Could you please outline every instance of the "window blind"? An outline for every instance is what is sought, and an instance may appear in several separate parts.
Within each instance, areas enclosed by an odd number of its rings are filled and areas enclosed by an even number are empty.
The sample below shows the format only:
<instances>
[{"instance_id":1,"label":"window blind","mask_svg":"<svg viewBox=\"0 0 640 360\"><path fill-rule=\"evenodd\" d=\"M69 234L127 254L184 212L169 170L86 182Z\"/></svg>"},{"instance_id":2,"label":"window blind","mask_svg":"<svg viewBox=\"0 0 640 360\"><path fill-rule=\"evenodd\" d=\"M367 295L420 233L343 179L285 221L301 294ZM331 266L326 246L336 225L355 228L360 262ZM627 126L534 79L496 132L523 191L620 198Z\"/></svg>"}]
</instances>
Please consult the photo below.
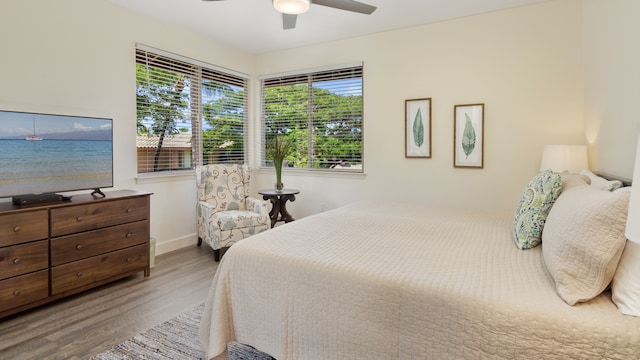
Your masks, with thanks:
<instances>
[{"instance_id":1,"label":"window blind","mask_svg":"<svg viewBox=\"0 0 640 360\"><path fill-rule=\"evenodd\" d=\"M245 163L248 92L248 79L213 67L203 66L201 62L193 61L180 56L173 56L153 51L140 45L136 50L137 156L138 164L138 173L150 173L164 171L189 170L200 164L219 163Z\"/></svg>"},{"instance_id":2,"label":"window blind","mask_svg":"<svg viewBox=\"0 0 640 360\"><path fill-rule=\"evenodd\" d=\"M286 166L300 168L363 172L363 67L360 65L303 73L261 77L262 139L262 164L266 166L272 165L272 160L267 158L267 148L276 136L286 136L292 138L293 146L286 159Z\"/></svg>"}]
</instances>

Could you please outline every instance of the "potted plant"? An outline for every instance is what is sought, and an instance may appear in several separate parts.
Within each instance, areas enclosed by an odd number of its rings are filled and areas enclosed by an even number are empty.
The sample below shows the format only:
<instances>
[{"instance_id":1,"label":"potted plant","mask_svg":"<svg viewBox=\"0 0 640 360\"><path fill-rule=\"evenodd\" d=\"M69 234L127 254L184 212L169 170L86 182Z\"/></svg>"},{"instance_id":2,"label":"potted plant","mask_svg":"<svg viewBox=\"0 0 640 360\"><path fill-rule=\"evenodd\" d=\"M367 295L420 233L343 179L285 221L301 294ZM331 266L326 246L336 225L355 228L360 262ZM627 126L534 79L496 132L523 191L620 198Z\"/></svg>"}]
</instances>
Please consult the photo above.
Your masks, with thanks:
<instances>
[{"instance_id":1,"label":"potted plant","mask_svg":"<svg viewBox=\"0 0 640 360\"><path fill-rule=\"evenodd\" d=\"M283 162L287 155L289 151L292 144L292 138L285 136L276 133L273 140L270 145L267 149L267 155L273 159L276 175L276 182L275 184L276 190L280 191L283 189L282 176L282 168Z\"/></svg>"}]
</instances>

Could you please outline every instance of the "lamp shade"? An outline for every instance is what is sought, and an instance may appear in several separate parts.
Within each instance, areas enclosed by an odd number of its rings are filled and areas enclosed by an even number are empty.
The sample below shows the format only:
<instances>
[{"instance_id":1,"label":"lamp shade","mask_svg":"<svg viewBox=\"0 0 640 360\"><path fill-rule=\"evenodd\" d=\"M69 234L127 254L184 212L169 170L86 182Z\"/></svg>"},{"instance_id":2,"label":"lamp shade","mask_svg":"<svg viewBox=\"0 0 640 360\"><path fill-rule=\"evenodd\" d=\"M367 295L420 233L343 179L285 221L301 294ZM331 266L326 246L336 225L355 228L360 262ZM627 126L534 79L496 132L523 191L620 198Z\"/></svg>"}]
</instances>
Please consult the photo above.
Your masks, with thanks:
<instances>
[{"instance_id":1,"label":"lamp shade","mask_svg":"<svg viewBox=\"0 0 640 360\"><path fill-rule=\"evenodd\" d=\"M310 4L310 0L273 0L273 5L276 10L282 13L289 14L301 14L309 10Z\"/></svg>"},{"instance_id":2,"label":"lamp shade","mask_svg":"<svg viewBox=\"0 0 640 360\"><path fill-rule=\"evenodd\" d=\"M582 170L588 168L587 151L586 145L545 145L541 162L540 171L551 170L556 173L560 173L566 171L570 173L578 173Z\"/></svg>"},{"instance_id":3,"label":"lamp shade","mask_svg":"<svg viewBox=\"0 0 640 360\"><path fill-rule=\"evenodd\" d=\"M627 220L626 230L625 234L628 240L640 244L640 135L638 139L632 184Z\"/></svg>"}]
</instances>

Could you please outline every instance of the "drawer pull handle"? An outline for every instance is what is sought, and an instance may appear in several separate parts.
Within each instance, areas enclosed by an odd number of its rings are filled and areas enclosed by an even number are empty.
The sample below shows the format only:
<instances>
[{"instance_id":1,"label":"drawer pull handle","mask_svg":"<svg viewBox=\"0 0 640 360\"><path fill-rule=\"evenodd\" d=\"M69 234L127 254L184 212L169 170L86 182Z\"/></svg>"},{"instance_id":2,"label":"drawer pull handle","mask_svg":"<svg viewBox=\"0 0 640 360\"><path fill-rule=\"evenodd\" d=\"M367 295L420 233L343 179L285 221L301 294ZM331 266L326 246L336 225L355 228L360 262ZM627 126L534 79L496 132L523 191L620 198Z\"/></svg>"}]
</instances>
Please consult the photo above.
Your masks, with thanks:
<instances>
[{"instance_id":1,"label":"drawer pull handle","mask_svg":"<svg viewBox=\"0 0 640 360\"><path fill-rule=\"evenodd\" d=\"M78 244L76 247L77 250L81 250L83 247L83 245L82 244Z\"/></svg>"},{"instance_id":2,"label":"drawer pull handle","mask_svg":"<svg viewBox=\"0 0 640 360\"><path fill-rule=\"evenodd\" d=\"M131 213L133 210L134 209L128 208L126 211L126 213Z\"/></svg>"},{"instance_id":3,"label":"drawer pull handle","mask_svg":"<svg viewBox=\"0 0 640 360\"><path fill-rule=\"evenodd\" d=\"M19 264L21 261L21 259L19 258L15 258L13 261L14 264Z\"/></svg>"},{"instance_id":4,"label":"drawer pull handle","mask_svg":"<svg viewBox=\"0 0 640 360\"><path fill-rule=\"evenodd\" d=\"M19 290L15 290L13 294L16 296L20 296L21 295L21 291Z\"/></svg>"},{"instance_id":5,"label":"drawer pull handle","mask_svg":"<svg viewBox=\"0 0 640 360\"><path fill-rule=\"evenodd\" d=\"M130 232L126 234L126 238L130 238L134 235L132 234L134 233Z\"/></svg>"},{"instance_id":6,"label":"drawer pull handle","mask_svg":"<svg viewBox=\"0 0 640 360\"><path fill-rule=\"evenodd\" d=\"M84 219L80 216L78 216L76 219L77 222L80 222Z\"/></svg>"},{"instance_id":7,"label":"drawer pull handle","mask_svg":"<svg viewBox=\"0 0 640 360\"><path fill-rule=\"evenodd\" d=\"M15 226L13 230L15 232L19 232L21 231L21 227L19 226Z\"/></svg>"},{"instance_id":8,"label":"drawer pull handle","mask_svg":"<svg viewBox=\"0 0 640 360\"><path fill-rule=\"evenodd\" d=\"M76 275L78 278L82 277L83 275L83 273L81 272L77 272Z\"/></svg>"},{"instance_id":9,"label":"drawer pull handle","mask_svg":"<svg viewBox=\"0 0 640 360\"><path fill-rule=\"evenodd\" d=\"M130 257L126 259L126 262L129 263L132 261L132 258Z\"/></svg>"}]
</instances>

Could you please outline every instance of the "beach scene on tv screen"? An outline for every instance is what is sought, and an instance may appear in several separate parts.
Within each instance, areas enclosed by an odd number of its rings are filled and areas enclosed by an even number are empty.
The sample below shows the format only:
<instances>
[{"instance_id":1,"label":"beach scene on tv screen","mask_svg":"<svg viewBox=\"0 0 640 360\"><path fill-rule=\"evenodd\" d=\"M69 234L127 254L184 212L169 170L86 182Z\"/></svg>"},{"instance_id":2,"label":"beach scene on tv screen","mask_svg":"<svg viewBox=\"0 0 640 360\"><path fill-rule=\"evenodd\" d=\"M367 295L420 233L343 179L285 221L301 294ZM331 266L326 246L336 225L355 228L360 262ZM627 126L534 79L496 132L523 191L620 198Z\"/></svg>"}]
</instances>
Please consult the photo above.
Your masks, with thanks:
<instances>
[{"instance_id":1,"label":"beach scene on tv screen","mask_svg":"<svg viewBox=\"0 0 640 360\"><path fill-rule=\"evenodd\" d=\"M112 181L112 119L0 111L0 196L7 196L36 193L88 189L113 186Z\"/></svg>"}]
</instances>

